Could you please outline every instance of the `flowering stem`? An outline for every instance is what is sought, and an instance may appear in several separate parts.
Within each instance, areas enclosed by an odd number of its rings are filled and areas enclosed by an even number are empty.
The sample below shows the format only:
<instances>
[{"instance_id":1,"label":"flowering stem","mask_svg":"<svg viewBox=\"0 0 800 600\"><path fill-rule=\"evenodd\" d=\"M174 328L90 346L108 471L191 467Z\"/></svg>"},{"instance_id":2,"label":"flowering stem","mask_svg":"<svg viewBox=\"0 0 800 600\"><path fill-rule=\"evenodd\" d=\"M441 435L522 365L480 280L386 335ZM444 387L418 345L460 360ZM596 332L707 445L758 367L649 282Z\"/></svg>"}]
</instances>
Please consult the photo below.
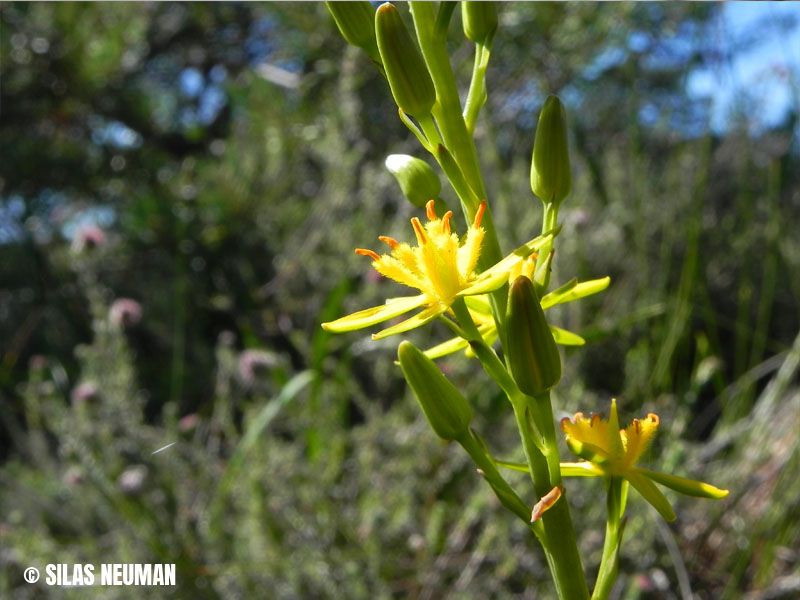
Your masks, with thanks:
<instances>
[{"instance_id":1,"label":"flowering stem","mask_svg":"<svg viewBox=\"0 0 800 600\"><path fill-rule=\"evenodd\" d=\"M452 308L457 320L485 370L506 393L511 401L537 497L541 498L561 483L560 464L549 392L535 398L526 395L521 392L494 351L485 344L470 315L463 299L459 298L453 303ZM542 517L544 532L540 539L545 551L555 582L559 597L569 599L589 598L567 502L564 496L550 508Z\"/></svg>"},{"instance_id":2,"label":"flowering stem","mask_svg":"<svg viewBox=\"0 0 800 600\"><path fill-rule=\"evenodd\" d=\"M585 598L589 596L566 495L566 490L562 489L562 497L542 517L550 551L557 567L553 574L556 581L557 591L562 598L576 599ZM533 398L527 397L527 405L543 436L544 453L536 462L544 462L546 466L543 475L541 466L537 468L537 478L541 480L537 485L537 493L540 497L544 494L539 490L549 491L554 487L561 487L561 468L549 391ZM529 422L518 419L519 428L530 428Z\"/></svg>"},{"instance_id":3,"label":"flowering stem","mask_svg":"<svg viewBox=\"0 0 800 600\"><path fill-rule=\"evenodd\" d=\"M433 113L446 148L451 154L472 193L480 200L486 199L486 192L474 142L463 116L458 90L446 47L447 35L446 20L439 20L437 25L436 3L414 1L409 4L421 51L435 88L437 101L433 108ZM493 222L491 211L487 209L482 224L485 234L479 267L483 270L498 262L503 256ZM493 313L501 338L503 333L505 298L503 290L492 294ZM466 221L471 223L479 206L464 203ZM449 179L451 174L443 167Z\"/></svg>"}]
</instances>

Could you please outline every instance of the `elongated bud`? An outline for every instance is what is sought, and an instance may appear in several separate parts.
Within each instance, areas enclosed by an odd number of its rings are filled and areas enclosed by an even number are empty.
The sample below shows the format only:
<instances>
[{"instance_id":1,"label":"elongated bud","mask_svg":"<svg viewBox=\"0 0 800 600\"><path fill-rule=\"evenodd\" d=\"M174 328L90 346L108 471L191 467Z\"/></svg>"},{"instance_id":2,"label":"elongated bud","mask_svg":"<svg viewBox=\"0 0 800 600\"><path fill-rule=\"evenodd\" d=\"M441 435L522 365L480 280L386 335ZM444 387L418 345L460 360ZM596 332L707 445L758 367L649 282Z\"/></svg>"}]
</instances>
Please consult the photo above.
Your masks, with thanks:
<instances>
[{"instance_id":1,"label":"elongated bud","mask_svg":"<svg viewBox=\"0 0 800 600\"><path fill-rule=\"evenodd\" d=\"M508 358L512 376L522 392L529 395L541 394L555 385L561 379L561 361L556 345L531 281L528 277L520 276L512 283L507 313L508 349Z\"/></svg>"},{"instance_id":2,"label":"elongated bud","mask_svg":"<svg viewBox=\"0 0 800 600\"><path fill-rule=\"evenodd\" d=\"M375 28L378 47L392 94L397 104L405 113L418 117L429 114L436 99L434 86L420 52L408 32L397 9L387 1L378 8L375 18Z\"/></svg>"},{"instance_id":3,"label":"elongated bud","mask_svg":"<svg viewBox=\"0 0 800 600\"><path fill-rule=\"evenodd\" d=\"M410 202L416 206L421 208L425 206L428 200L438 198L441 191L441 184L439 178L430 166L423 160L405 154L393 154L386 157L385 166L398 182L403 193Z\"/></svg>"},{"instance_id":4,"label":"elongated bud","mask_svg":"<svg viewBox=\"0 0 800 600\"><path fill-rule=\"evenodd\" d=\"M461 1L462 15L462 22L465 35L469 40L477 44L484 44L490 41L496 31L498 24L497 11L495 2L487 1Z\"/></svg>"},{"instance_id":5,"label":"elongated bud","mask_svg":"<svg viewBox=\"0 0 800 600\"><path fill-rule=\"evenodd\" d=\"M472 410L465 398L442 373L435 364L410 342L404 340L398 348L398 357L404 376L412 389L430 424L437 435L446 440L453 440L463 436L468 431L472 416Z\"/></svg>"},{"instance_id":6,"label":"elongated bud","mask_svg":"<svg viewBox=\"0 0 800 600\"><path fill-rule=\"evenodd\" d=\"M347 42L368 52L373 49L377 56L377 46L374 22L374 16L375 12L371 4L366 1L325 1L326 7L331 14L340 32Z\"/></svg>"},{"instance_id":7,"label":"elongated bud","mask_svg":"<svg viewBox=\"0 0 800 600\"><path fill-rule=\"evenodd\" d=\"M566 115L564 107L558 97L550 95L546 100L539 117L535 138L531 167L531 190L546 204L553 202L558 204L569 194L571 187L571 175L567 134Z\"/></svg>"}]
</instances>

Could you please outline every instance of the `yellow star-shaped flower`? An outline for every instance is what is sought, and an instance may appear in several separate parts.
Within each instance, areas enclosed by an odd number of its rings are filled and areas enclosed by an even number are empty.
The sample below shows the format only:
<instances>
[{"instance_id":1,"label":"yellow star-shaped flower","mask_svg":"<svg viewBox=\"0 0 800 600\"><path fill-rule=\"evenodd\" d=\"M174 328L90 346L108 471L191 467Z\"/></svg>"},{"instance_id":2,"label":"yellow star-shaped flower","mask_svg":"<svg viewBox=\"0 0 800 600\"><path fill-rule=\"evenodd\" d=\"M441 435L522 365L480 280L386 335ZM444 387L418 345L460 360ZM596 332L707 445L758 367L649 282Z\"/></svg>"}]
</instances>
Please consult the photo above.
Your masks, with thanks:
<instances>
[{"instance_id":1,"label":"yellow star-shaped flower","mask_svg":"<svg viewBox=\"0 0 800 600\"><path fill-rule=\"evenodd\" d=\"M364 328L386 321L417 308L424 307L419 313L372 336L377 339L404 332L424 324L447 311L457 298L487 293L499 288L506 282L511 271L552 237L553 233L540 236L518 248L498 263L482 273L476 271L484 234L481 221L486 209L486 202L482 203L468 232L461 238L451 230L452 211L448 211L440 218L436 215L432 199L426 206L428 222L423 225L417 216L410 220L417 242L416 247L383 235L378 238L389 247L391 253L380 255L372 250L357 248L355 253L372 258L372 267L386 277L419 291L419 295L388 299L384 305L363 310L322 325L327 331L344 332Z\"/></svg>"},{"instance_id":2,"label":"yellow star-shaped flower","mask_svg":"<svg viewBox=\"0 0 800 600\"><path fill-rule=\"evenodd\" d=\"M587 462L562 463L562 474L566 476L600 476L625 478L666 520L675 520L675 515L668 501L653 482L661 484L687 495L717 499L727 496L728 491L698 481L638 467L637 463L655 435L660 421L658 416L651 413L643 419L635 419L624 429L620 429L616 401L612 400L609 418L604 420L597 414L587 417L578 412L572 419L566 418L561 421L561 427L566 436L566 443L572 451Z\"/></svg>"}]
</instances>

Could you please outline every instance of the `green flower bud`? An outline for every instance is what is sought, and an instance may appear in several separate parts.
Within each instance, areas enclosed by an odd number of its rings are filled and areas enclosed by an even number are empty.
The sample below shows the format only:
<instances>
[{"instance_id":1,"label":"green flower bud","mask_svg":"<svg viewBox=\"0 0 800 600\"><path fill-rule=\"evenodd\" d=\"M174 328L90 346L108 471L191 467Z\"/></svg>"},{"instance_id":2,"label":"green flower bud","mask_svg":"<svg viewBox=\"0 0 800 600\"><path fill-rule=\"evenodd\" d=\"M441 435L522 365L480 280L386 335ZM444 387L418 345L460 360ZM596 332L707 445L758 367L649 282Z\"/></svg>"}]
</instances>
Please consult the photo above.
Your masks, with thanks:
<instances>
[{"instance_id":1,"label":"green flower bud","mask_svg":"<svg viewBox=\"0 0 800 600\"><path fill-rule=\"evenodd\" d=\"M406 113L419 118L430 113L436 98L434 86L424 61L416 45L410 36L397 9L388 2L381 5L376 12L375 27L378 47L392 94L398 106Z\"/></svg>"},{"instance_id":2,"label":"green flower bud","mask_svg":"<svg viewBox=\"0 0 800 600\"><path fill-rule=\"evenodd\" d=\"M512 283L507 313L508 346L507 351L511 374L521 391L529 395L541 394L555 385L561 379L561 361L554 339L546 320L532 283L528 277L520 276Z\"/></svg>"},{"instance_id":3,"label":"green flower bud","mask_svg":"<svg viewBox=\"0 0 800 600\"><path fill-rule=\"evenodd\" d=\"M403 193L410 202L420 208L424 207L428 200L437 198L442 190L439 178L430 166L423 160L405 154L393 154L386 157L385 166L398 182Z\"/></svg>"},{"instance_id":4,"label":"green flower bud","mask_svg":"<svg viewBox=\"0 0 800 600\"><path fill-rule=\"evenodd\" d=\"M368 1L325 1L326 6L333 18L340 32L347 42L368 52L373 49L377 56L377 46L374 22L374 10Z\"/></svg>"},{"instance_id":5,"label":"green flower bud","mask_svg":"<svg viewBox=\"0 0 800 600\"><path fill-rule=\"evenodd\" d=\"M472 416L472 410L465 398L442 373L432 360L408 341L403 341L398 348L398 356L401 368L432 428L438 436L446 440L458 439L468 432Z\"/></svg>"},{"instance_id":6,"label":"green flower bud","mask_svg":"<svg viewBox=\"0 0 800 600\"><path fill-rule=\"evenodd\" d=\"M571 175L567 135L566 114L562 103L557 96L549 96L545 102L539 117L535 138L531 167L531 190L546 204L553 202L558 204L569 194L571 187Z\"/></svg>"},{"instance_id":7,"label":"green flower bud","mask_svg":"<svg viewBox=\"0 0 800 600\"><path fill-rule=\"evenodd\" d=\"M493 37L498 25L497 10L494 2L486 1L461 1L462 15L462 22L465 36L471 41L477 44L484 44Z\"/></svg>"}]
</instances>

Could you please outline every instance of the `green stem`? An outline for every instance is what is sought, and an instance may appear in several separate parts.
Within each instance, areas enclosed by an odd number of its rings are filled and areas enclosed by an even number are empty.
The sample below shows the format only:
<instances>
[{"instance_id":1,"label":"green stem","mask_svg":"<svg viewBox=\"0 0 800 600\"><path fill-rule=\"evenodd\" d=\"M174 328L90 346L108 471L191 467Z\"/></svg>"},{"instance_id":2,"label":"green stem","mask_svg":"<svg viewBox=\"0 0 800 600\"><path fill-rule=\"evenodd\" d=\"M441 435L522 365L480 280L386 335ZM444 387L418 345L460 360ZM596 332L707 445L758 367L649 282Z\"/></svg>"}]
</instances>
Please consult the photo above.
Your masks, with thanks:
<instances>
[{"instance_id":1,"label":"green stem","mask_svg":"<svg viewBox=\"0 0 800 600\"><path fill-rule=\"evenodd\" d=\"M438 18L435 2L412 1L410 5L412 17L420 48L434 84L437 100L433 108L433 114L446 147L451 153L472 192L481 200L488 199L481 172L474 141L462 115L462 109L455 77L450 64L446 44L448 19ZM503 255L494 225L491 209L487 208L481 223L485 233L479 265L480 270L485 270L501 260ZM490 295L494 320L502 340L504 335L505 303L505 292L501 290ZM465 204L461 198L467 222L472 223L478 206Z\"/></svg>"},{"instance_id":2,"label":"green stem","mask_svg":"<svg viewBox=\"0 0 800 600\"><path fill-rule=\"evenodd\" d=\"M546 267L536 277L537 287L541 295L545 294L549 286L551 269L551 260L549 256L553 250L554 242L554 237L551 236L539 252L540 260L544 262ZM542 227L542 234L554 230L557 226L559 208L557 203L551 202L544 204L544 209Z\"/></svg>"},{"instance_id":3,"label":"green stem","mask_svg":"<svg viewBox=\"0 0 800 600\"><path fill-rule=\"evenodd\" d=\"M467 432L456 440L465 450L479 469L483 477L490 485L503 506L526 523L543 544L543 529L541 523L530 523L530 509L520 497L514 491L498 471L493 461L485 452L481 445L475 438L471 431Z\"/></svg>"},{"instance_id":4,"label":"green stem","mask_svg":"<svg viewBox=\"0 0 800 600\"><path fill-rule=\"evenodd\" d=\"M459 298L453 303L452 308L457 320L485 370L506 393L511 401L536 494L539 499L561 483L560 463L549 393L533 398L524 394L519 390L505 367L491 348L486 345L473 322L463 299ZM588 599L588 593L565 492L562 487L562 498L542 516L544 533L540 538L554 579L559 597L565 599Z\"/></svg>"},{"instance_id":5,"label":"green stem","mask_svg":"<svg viewBox=\"0 0 800 600\"><path fill-rule=\"evenodd\" d=\"M527 406L543 434L544 455L535 462L544 462L546 477L540 474L542 468L538 465L537 474L539 479L545 478L545 481L540 481L537 486L537 495L542 496L541 489L549 491L554 487L562 487L562 497L549 510L544 513L542 518L550 552L553 556L556 568L553 574L556 581L557 590L561 598L575 599L588 598L589 594L577 545L577 541L569 509L566 491L562 485L560 462L549 391L534 398L527 397ZM530 427L529 422L518 419L519 428ZM533 435L529 429L528 435Z\"/></svg>"},{"instance_id":6,"label":"green stem","mask_svg":"<svg viewBox=\"0 0 800 600\"><path fill-rule=\"evenodd\" d=\"M434 3L418 1L410 2L412 17L423 56L434 84L437 98L433 113L442 135L446 147L452 154L473 191L481 199L486 199L486 190L482 177L474 142L465 124L455 78L450 64L446 46L446 30L442 31L436 29L436 7ZM499 242L488 210L483 223L485 232L484 247L484 254L489 265L494 264L502 258ZM470 221L475 214L467 215Z\"/></svg>"},{"instance_id":7,"label":"green stem","mask_svg":"<svg viewBox=\"0 0 800 600\"><path fill-rule=\"evenodd\" d=\"M442 143L442 140L437 129L432 116L429 114L418 119L421 128L433 151Z\"/></svg>"},{"instance_id":8,"label":"green stem","mask_svg":"<svg viewBox=\"0 0 800 600\"><path fill-rule=\"evenodd\" d=\"M621 517L624 513L627 484L622 478L615 477L610 479L608 483L607 508L608 512L603 552L597 579L592 595L592 600L606 600L609 596L618 573L619 553L623 526Z\"/></svg>"},{"instance_id":9,"label":"green stem","mask_svg":"<svg viewBox=\"0 0 800 600\"><path fill-rule=\"evenodd\" d=\"M468 133L473 135L479 113L486 101L487 97L485 79L490 53L490 44L476 44L473 71L469 91L465 103L465 107L463 116Z\"/></svg>"}]
</instances>

